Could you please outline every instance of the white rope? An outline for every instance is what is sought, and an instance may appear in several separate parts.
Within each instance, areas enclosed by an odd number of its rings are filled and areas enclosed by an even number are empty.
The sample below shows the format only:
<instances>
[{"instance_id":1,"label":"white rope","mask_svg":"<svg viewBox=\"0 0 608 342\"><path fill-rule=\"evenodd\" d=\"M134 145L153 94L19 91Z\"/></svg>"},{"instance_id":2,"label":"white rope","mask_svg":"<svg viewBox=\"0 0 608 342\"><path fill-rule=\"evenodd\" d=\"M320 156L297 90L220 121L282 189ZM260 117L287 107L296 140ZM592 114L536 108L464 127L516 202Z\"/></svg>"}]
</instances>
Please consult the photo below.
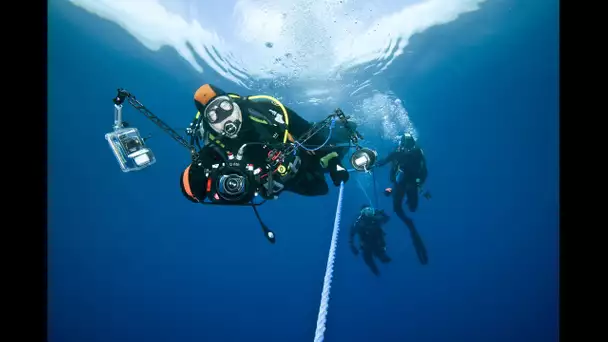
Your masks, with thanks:
<instances>
[{"instance_id":1,"label":"white rope","mask_svg":"<svg viewBox=\"0 0 608 342\"><path fill-rule=\"evenodd\" d=\"M328 311L328 305L333 274L333 270L337 245L341 215L342 201L343 197L344 183L341 183L339 193L339 197L335 217L333 232L330 247L324 280L321 299L318 316L314 342L323 342L324 338L324 333L326 329L326 319Z\"/></svg>"}]
</instances>

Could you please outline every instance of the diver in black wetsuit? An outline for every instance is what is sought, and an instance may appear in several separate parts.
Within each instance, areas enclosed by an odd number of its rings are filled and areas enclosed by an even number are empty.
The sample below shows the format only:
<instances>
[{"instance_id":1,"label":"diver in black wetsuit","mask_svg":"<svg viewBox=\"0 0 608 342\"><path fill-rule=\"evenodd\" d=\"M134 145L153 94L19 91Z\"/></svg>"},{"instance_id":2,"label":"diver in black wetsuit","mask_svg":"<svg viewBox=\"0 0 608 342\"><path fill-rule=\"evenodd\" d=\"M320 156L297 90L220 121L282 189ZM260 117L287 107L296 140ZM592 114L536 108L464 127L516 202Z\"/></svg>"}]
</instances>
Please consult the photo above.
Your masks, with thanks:
<instances>
[{"instance_id":1,"label":"diver in black wetsuit","mask_svg":"<svg viewBox=\"0 0 608 342\"><path fill-rule=\"evenodd\" d=\"M403 198L407 196L407 204L410 211L413 212L417 209L418 203L418 194L428 175L425 158L422 149L418 147L415 140L411 134L406 133L402 137L396 150L384 159L379 161L375 166L382 166L390 162L392 163L390 175L390 179L394 186L385 190L386 196L392 196L393 202L393 209L396 214L406 225L410 231L419 260L423 264L429 263L427 253L421 238L416 229L413 222L405 213L402 207ZM430 199L430 195L427 191L424 196Z\"/></svg>"},{"instance_id":2,"label":"diver in black wetsuit","mask_svg":"<svg viewBox=\"0 0 608 342\"><path fill-rule=\"evenodd\" d=\"M405 133L402 137L396 150L387 157L377 163L377 166L382 166L390 162L392 163L390 178L394 184L394 188L386 188L385 194L393 196L393 201L394 207L398 206L400 208L404 197L407 197L407 204L410 211L415 212L418 205L418 194L428 175L424 154L421 148L417 146L415 140L412 135Z\"/></svg>"},{"instance_id":3,"label":"diver in black wetsuit","mask_svg":"<svg viewBox=\"0 0 608 342\"><path fill-rule=\"evenodd\" d=\"M374 261L374 256L378 258L382 263L387 263L392 260L386 253L386 243L384 237L386 235L382 228L383 225L387 223L390 218L383 210L374 209L364 204L359 216L351 228L349 239L350 248L355 255L358 255L359 249L355 246L354 241L355 236L359 234L360 246L360 250L363 252L363 259L373 273L378 277L379 273L378 268Z\"/></svg>"},{"instance_id":4,"label":"diver in black wetsuit","mask_svg":"<svg viewBox=\"0 0 608 342\"><path fill-rule=\"evenodd\" d=\"M242 157L253 169L270 165L273 172L261 173L260 181L275 196L284 190L307 196L319 196L327 194L329 190L324 174L328 172L335 186L348 182L349 174L341 163L341 158L348 152L348 147L337 147L336 144L348 143L353 127L337 127L333 130L331 138L324 147L312 152L296 150L295 153L283 153L281 149L289 143L294 142L311 129L313 125L288 108L270 101L257 101L256 96L245 97L235 94L227 93L212 85L206 83L195 92L194 102L198 112L196 117L202 116L202 125L197 129L204 140L204 145L199 154L199 163L193 163L187 167L180 177L180 186L185 197L193 202L202 202L208 194L211 183L209 173L210 165L235 156ZM244 182L234 177L224 187L226 191L244 191ZM307 141L305 145L314 147L323 145L327 137L317 133Z\"/></svg>"}]
</instances>

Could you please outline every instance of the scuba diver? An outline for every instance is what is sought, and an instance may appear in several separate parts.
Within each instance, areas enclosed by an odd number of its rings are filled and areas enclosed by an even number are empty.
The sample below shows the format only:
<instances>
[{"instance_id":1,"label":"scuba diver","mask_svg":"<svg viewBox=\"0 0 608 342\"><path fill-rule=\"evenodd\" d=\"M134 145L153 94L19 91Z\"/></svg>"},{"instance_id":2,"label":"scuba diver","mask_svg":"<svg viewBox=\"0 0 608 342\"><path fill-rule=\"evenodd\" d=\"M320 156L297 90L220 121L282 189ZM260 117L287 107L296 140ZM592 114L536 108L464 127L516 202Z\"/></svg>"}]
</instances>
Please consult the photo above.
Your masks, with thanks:
<instances>
[{"instance_id":1,"label":"scuba diver","mask_svg":"<svg viewBox=\"0 0 608 342\"><path fill-rule=\"evenodd\" d=\"M382 166L390 162L392 163L390 175L390 181L394 184L393 188L390 187L385 190L385 195L389 196L393 195L393 204L400 207L404 197L407 197L407 204L410 212L415 212L417 208L419 200L418 195L428 175L425 158L422 149L417 145L415 140L411 134L405 132L402 136L396 150L384 159L378 162L376 166ZM425 196L430 197L429 193L425 192Z\"/></svg>"},{"instance_id":2,"label":"scuba diver","mask_svg":"<svg viewBox=\"0 0 608 342\"><path fill-rule=\"evenodd\" d=\"M428 264L428 259L427 253L421 238L417 231L411 218L407 217L402 207L403 197L407 197L407 205L410 212L415 212L418 206L419 194L426 179L428 174L425 158L422 149L417 145L413 136L408 133L404 133L401 138L399 144L395 150L384 159L379 161L375 166L383 166L390 162L392 165L390 173L390 179L394 186L385 189L385 195L392 196L393 202L393 210L397 215L406 225L410 231L419 260L423 264ZM424 192L424 196L428 199L430 196L430 192Z\"/></svg>"},{"instance_id":3,"label":"scuba diver","mask_svg":"<svg viewBox=\"0 0 608 342\"><path fill-rule=\"evenodd\" d=\"M359 216L351 227L349 238L349 244L353 254L358 255L360 249L363 253L364 260L374 275L379 276L379 271L373 257L377 257L383 263L387 263L392 260L386 253L386 243L384 237L386 234L381 227L388 222L390 218L383 210L373 208L367 205L363 205ZM354 240L356 235L359 235L360 244L360 248L355 247Z\"/></svg>"},{"instance_id":4,"label":"scuba diver","mask_svg":"<svg viewBox=\"0 0 608 342\"><path fill-rule=\"evenodd\" d=\"M335 186L349 181L349 173L340 161L351 146L336 146L350 142L354 123L344 122L340 129L334 129L331 136L324 137L321 131L306 137L306 146L299 142L314 126L290 109L275 101L256 101L260 96L243 97L236 94L227 93L212 85L206 83L194 93L194 103L198 112L188 132L203 140L204 146L200 149L197 161L190 164L181 174L180 185L184 196L192 202L202 202L209 192L217 192L213 196L226 202L233 200L241 202L238 197L247 191L247 175L226 173L215 175L211 172L218 163L226 160L229 167L232 161L244 161L253 173L255 179L264 189L266 199L273 199L284 190L305 196L319 196L327 194L329 190L324 174L328 172ZM216 182L215 178L219 177L219 186L212 190L211 184ZM304 147L307 153L302 153L294 144Z\"/></svg>"},{"instance_id":5,"label":"scuba diver","mask_svg":"<svg viewBox=\"0 0 608 342\"><path fill-rule=\"evenodd\" d=\"M114 99L114 123L112 132L107 133L105 137L123 172L139 171L157 162L155 156L137 129L123 120L123 102L127 103L146 117L190 152L191 162L180 175L180 187L183 194L191 202L203 204L247 206L252 207L266 237L271 243L275 243L275 235L261 220L257 207L269 200L276 199L284 190L305 196L321 196L330 192L324 176L327 172L336 187L349 181L349 174L340 161L351 148L356 148L350 159L353 170L362 172L372 168L377 158L376 151L360 146L359 141L364 138L356 131L356 126L339 108L322 120L312 123L307 121L273 97L265 95L245 96L226 92L208 83L197 89L194 95L194 104L198 111L194 119L186 130L188 138L184 137L144 106L131 92L119 88Z\"/></svg>"}]
</instances>

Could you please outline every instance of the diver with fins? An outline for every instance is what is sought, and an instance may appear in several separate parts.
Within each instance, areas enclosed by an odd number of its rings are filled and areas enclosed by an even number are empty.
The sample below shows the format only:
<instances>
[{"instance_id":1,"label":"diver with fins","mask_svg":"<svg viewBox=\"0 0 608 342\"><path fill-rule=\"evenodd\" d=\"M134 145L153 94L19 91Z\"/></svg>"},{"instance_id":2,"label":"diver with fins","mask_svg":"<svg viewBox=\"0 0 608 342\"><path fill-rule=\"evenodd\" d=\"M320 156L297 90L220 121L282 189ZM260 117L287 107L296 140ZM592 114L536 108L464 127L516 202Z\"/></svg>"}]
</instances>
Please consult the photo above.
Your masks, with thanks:
<instances>
[{"instance_id":1,"label":"diver with fins","mask_svg":"<svg viewBox=\"0 0 608 342\"><path fill-rule=\"evenodd\" d=\"M417 208L419 200L419 193L422 193L425 198L430 199L430 192L422 190L423 185L426 180L428 173L426 162L423 151L417 144L413 136L409 132L402 135L397 148L385 158L379 161L376 165L378 168L391 162L390 180L394 185L385 190L385 196L392 196L393 210L409 229L417 254L421 264L428 264L428 258L427 252L422 240L411 218L407 217L402 207L403 200L407 196L407 205L410 212L415 212Z\"/></svg>"},{"instance_id":2,"label":"diver with fins","mask_svg":"<svg viewBox=\"0 0 608 342\"><path fill-rule=\"evenodd\" d=\"M375 209L368 205L363 205L359 215L351 228L349 236L349 244L352 252L355 256L359 254L360 250L363 254L363 259L374 275L379 276L380 272L373 258L377 258L383 263L389 263L391 259L386 252L385 232L381 227L388 222L390 218L382 209ZM359 247L355 246L355 237L359 235Z\"/></svg>"},{"instance_id":3,"label":"diver with fins","mask_svg":"<svg viewBox=\"0 0 608 342\"><path fill-rule=\"evenodd\" d=\"M305 196L322 196L328 194L329 187L325 179L327 172L336 187L350 180L349 172L342 163L342 159L351 148L357 149L351 156L350 163L358 171L371 169L376 160L376 152L358 145L361 137L354 124L339 108L319 122L309 122L275 98L267 95L242 96L226 92L210 84L204 84L194 92L194 103L198 112L186 131L189 141L161 120L125 89L119 89L113 100L115 109L113 132L107 133L106 138L124 173L141 170L155 163L156 159L137 129L128 125L122 118L122 103L127 102L188 150L191 156L191 162L180 175L179 181L182 194L191 202L206 204L248 206L252 207L266 237L272 243L276 242L274 234L261 220L256 207L269 200L276 199L284 190Z\"/></svg>"}]
</instances>

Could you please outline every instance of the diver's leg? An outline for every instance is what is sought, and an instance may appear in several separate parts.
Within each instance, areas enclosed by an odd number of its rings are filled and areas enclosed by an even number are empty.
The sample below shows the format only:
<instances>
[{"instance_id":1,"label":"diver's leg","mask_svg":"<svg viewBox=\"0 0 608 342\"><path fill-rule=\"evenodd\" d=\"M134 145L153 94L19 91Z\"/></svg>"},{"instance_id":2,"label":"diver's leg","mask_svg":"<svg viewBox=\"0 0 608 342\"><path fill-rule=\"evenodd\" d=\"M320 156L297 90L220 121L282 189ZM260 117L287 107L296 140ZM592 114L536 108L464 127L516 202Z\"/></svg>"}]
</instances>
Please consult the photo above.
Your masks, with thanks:
<instances>
[{"instance_id":1,"label":"diver's leg","mask_svg":"<svg viewBox=\"0 0 608 342\"><path fill-rule=\"evenodd\" d=\"M402 221L404 220L405 214L402 207L402 203L405 195L405 183L394 183L391 193L392 197L393 206L393 210Z\"/></svg>"},{"instance_id":2,"label":"diver's leg","mask_svg":"<svg viewBox=\"0 0 608 342\"><path fill-rule=\"evenodd\" d=\"M391 168L389 176L390 180L390 182L394 183L397 181L398 165L398 164L394 162L391 164Z\"/></svg>"},{"instance_id":3,"label":"diver's leg","mask_svg":"<svg viewBox=\"0 0 608 342\"><path fill-rule=\"evenodd\" d=\"M417 255L421 264L428 264L428 259L427 252L422 240L415 227L413 220L408 217L401 206L402 201L405 194L405 183L397 183L393 190L393 209L396 214L400 219L406 226L410 232Z\"/></svg>"},{"instance_id":4,"label":"diver's leg","mask_svg":"<svg viewBox=\"0 0 608 342\"><path fill-rule=\"evenodd\" d=\"M407 201L408 208L410 212L415 212L417 208L419 200L418 190L417 186L414 184L410 186L409 185L406 191Z\"/></svg>"},{"instance_id":5,"label":"diver's leg","mask_svg":"<svg viewBox=\"0 0 608 342\"><path fill-rule=\"evenodd\" d=\"M391 259L386 253L386 243L384 237L384 233L381 234L383 235L378 236L377 242L375 246L374 253L375 256L383 263L387 263L391 261Z\"/></svg>"},{"instance_id":6,"label":"diver's leg","mask_svg":"<svg viewBox=\"0 0 608 342\"><path fill-rule=\"evenodd\" d=\"M285 191L289 191L303 196L321 196L325 195L329 192L329 188L325 178L324 174L319 172L310 172L307 170L300 170L301 174L287 183L285 187Z\"/></svg>"},{"instance_id":7,"label":"diver's leg","mask_svg":"<svg viewBox=\"0 0 608 342\"><path fill-rule=\"evenodd\" d=\"M377 249L375 252L376 257L383 263L388 263L392 260L386 253L386 248L384 247Z\"/></svg>"},{"instance_id":8,"label":"diver's leg","mask_svg":"<svg viewBox=\"0 0 608 342\"><path fill-rule=\"evenodd\" d=\"M375 264L372 251L368 248L364 248L363 251L363 258L365 262L368 266L374 275L378 276L379 274L379 270L376 264Z\"/></svg>"},{"instance_id":9,"label":"diver's leg","mask_svg":"<svg viewBox=\"0 0 608 342\"><path fill-rule=\"evenodd\" d=\"M288 181L285 185L285 191L292 192L304 196L321 196L325 195L330 191L327 182L326 182L324 173L319 162L319 156L305 153L300 154L301 161L301 165L297 173L294 178Z\"/></svg>"}]
</instances>

